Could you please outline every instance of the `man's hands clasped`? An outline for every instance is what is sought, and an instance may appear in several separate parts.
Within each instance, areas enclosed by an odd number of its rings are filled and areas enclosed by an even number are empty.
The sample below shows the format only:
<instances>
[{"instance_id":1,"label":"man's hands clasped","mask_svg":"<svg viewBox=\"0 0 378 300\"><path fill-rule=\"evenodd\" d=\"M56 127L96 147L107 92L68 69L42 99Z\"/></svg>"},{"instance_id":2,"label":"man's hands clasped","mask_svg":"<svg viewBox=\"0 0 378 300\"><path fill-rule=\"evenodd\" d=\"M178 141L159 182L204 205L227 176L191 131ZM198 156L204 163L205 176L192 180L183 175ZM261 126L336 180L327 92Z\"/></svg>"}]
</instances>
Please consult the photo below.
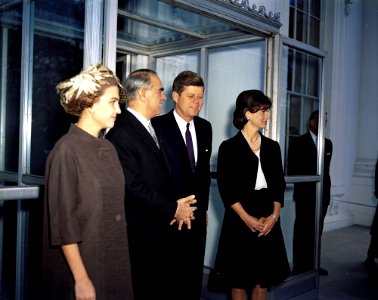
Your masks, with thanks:
<instances>
[{"instance_id":1,"label":"man's hands clasped","mask_svg":"<svg viewBox=\"0 0 378 300\"><path fill-rule=\"evenodd\" d=\"M170 226L176 222L178 223L178 230L182 229L183 224L186 224L187 228L191 230L191 221L195 219L194 215L194 211L198 208L195 206L190 206L197 202L194 195L191 195L184 198L177 200L177 204L178 204L177 208L176 213L173 220L170 222Z\"/></svg>"}]
</instances>

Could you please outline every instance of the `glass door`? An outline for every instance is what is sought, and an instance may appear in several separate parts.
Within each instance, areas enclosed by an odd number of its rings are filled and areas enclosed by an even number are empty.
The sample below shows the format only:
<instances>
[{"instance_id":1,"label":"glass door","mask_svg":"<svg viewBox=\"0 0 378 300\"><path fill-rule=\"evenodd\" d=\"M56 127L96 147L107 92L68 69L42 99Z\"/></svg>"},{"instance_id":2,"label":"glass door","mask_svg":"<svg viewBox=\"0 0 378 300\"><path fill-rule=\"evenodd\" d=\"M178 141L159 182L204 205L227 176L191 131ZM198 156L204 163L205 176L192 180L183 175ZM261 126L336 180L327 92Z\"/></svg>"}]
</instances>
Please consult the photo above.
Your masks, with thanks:
<instances>
[{"instance_id":1,"label":"glass door","mask_svg":"<svg viewBox=\"0 0 378 300\"><path fill-rule=\"evenodd\" d=\"M55 88L55 84L79 71L83 65L83 45L85 1L1 1L0 8L0 71L1 84L0 89L0 299L36 299L40 292L42 257L42 244L44 165L48 154L57 140L67 129L70 122L64 115Z\"/></svg>"}]
</instances>

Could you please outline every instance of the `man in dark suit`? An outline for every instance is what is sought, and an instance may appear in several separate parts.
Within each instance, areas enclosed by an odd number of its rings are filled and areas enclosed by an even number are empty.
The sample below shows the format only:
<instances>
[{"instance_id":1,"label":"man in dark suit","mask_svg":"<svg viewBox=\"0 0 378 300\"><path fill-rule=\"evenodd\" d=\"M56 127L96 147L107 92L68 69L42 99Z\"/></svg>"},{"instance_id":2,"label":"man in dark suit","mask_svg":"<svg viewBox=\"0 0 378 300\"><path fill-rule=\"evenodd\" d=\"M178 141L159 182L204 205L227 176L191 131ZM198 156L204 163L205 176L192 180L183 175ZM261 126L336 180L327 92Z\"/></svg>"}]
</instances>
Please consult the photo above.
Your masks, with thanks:
<instances>
[{"instance_id":1,"label":"man in dark suit","mask_svg":"<svg viewBox=\"0 0 378 300\"><path fill-rule=\"evenodd\" d=\"M316 186L315 182L294 183L294 192L293 197L295 202L296 212L296 217L294 226L293 249L293 274L297 274L314 270L314 262L315 230ZM292 140L289 146L288 159L288 175L317 175L317 143L318 127L319 111L317 110L311 113L309 120L309 131L306 133ZM331 181L329 172L333 148L331 140L325 138L324 165L323 179L322 210L320 228L320 232L322 232L325 218L330 200L330 195ZM319 275L327 275L328 271L320 267Z\"/></svg>"},{"instance_id":2,"label":"man in dark suit","mask_svg":"<svg viewBox=\"0 0 378 300\"><path fill-rule=\"evenodd\" d=\"M171 250L170 231L181 229L186 226L190 229L195 207L190 205L196 202L194 195L184 195L178 200L172 190L172 184L167 163L150 122L151 118L160 114L162 102L166 100L161 81L154 70L141 69L133 72L126 78L125 89L128 96L128 108L117 119L113 128L105 136L115 145L125 176L125 204L129 243L132 276L135 300L160 299L166 299L166 294L171 287L170 277L164 275L170 272L182 274L186 271L179 267L182 259L186 261L187 257L181 257L172 262L169 254ZM171 268L175 263L177 267L173 269L167 269L167 266ZM174 222L178 222L178 227L172 226Z\"/></svg>"},{"instance_id":3,"label":"man in dark suit","mask_svg":"<svg viewBox=\"0 0 378 300\"><path fill-rule=\"evenodd\" d=\"M375 267L375 258L378 258L378 204L377 204L375 213L370 232L371 236L369 247L367 253L367 257L364 263L370 270L371 271L373 271ZM374 194L377 199L378 199L378 159L377 159L375 167L375 183L374 190L375 188ZM374 275L377 277L378 273Z\"/></svg>"},{"instance_id":4,"label":"man in dark suit","mask_svg":"<svg viewBox=\"0 0 378 300\"><path fill-rule=\"evenodd\" d=\"M168 299L193 300L199 300L201 295L203 268L206 241L207 211L209 198L210 176L210 159L212 147L212 128L209 122L198 116L203 104L204 90L204 82L199 74L189 71L183 71L174 79L173 86L172 98L175 103L175 108L167 114L153 118L152 122L160 142L167 155L175 197L180 198L190 194L195 194L197 207L195 219L190 230L186 228L180 231L170 231L174 245L171 255L173 261L179 261L182 256L186 257L186 261L181 261L180 266L185 272L173 275L172 282L171 297Z\"/></svg>"}]
</instances>

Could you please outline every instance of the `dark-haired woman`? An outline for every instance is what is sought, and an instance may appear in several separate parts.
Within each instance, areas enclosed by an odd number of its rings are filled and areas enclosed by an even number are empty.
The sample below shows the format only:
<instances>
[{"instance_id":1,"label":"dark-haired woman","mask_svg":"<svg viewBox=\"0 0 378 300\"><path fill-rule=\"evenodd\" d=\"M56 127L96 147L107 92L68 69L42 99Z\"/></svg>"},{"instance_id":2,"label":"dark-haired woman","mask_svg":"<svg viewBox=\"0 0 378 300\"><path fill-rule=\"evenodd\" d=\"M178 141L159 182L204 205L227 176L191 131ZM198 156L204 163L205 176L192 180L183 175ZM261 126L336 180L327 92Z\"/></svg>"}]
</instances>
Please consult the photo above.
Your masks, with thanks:
<instances>
[{"instance_id":1,"label":"dark-haired woman","mask_svg":"<svg viewBox=\"0 0 378 300\"><path fill-rule=\"evenodd\" d=\"M219 191L225 207L225 213L218 250L217 269L221 271L231 292L233 300L245 299L250 294L250 299L257 300L267 299L268 289L271 285L276 284L288 277L290 271L280 224L280 211L283 204L285 185L280 149L278 143L262 135L259 130L267 127L271 102L260 90L247 90L239 94L236 101L236 106L233 117L233 125L240 130L235 136L223 142L219 148L218 157L217 178Z\"/></svg>"}]
</instances>

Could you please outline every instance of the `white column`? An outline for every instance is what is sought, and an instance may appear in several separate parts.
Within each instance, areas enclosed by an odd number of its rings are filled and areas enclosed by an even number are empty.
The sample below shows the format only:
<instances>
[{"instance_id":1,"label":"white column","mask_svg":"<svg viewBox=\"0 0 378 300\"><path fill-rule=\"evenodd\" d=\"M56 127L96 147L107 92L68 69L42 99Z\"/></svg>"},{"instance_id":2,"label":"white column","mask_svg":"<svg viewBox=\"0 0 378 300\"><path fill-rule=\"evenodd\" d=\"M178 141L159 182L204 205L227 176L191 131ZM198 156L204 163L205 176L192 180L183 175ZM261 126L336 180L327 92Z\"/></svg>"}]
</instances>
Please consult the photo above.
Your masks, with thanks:
<instances>
[{"instance_id":1,"label":"white column","mask_svg":"<svg viewBox=\"0 0 378 300\"><path fill-rule=\"evenodd\" d=\"M103 0L93 0L89 1L85 1L85 15L84 38L84 60L83 64L85 69L89 65L102 62L102 44L103 22Z\"/></svg>"},{"instance_id":2,"label":"white column","mask_svg":"<svg viewBox=\"0 0 378 300\"><path fill-rule=\"evenodd\" d=\"M116 59L117 37L117 22L118 4L118 0L105 0L104 19L104 47L103 60L105 65L110 69L115 72L116 68Z\"/></svg>"}]
</instances>

